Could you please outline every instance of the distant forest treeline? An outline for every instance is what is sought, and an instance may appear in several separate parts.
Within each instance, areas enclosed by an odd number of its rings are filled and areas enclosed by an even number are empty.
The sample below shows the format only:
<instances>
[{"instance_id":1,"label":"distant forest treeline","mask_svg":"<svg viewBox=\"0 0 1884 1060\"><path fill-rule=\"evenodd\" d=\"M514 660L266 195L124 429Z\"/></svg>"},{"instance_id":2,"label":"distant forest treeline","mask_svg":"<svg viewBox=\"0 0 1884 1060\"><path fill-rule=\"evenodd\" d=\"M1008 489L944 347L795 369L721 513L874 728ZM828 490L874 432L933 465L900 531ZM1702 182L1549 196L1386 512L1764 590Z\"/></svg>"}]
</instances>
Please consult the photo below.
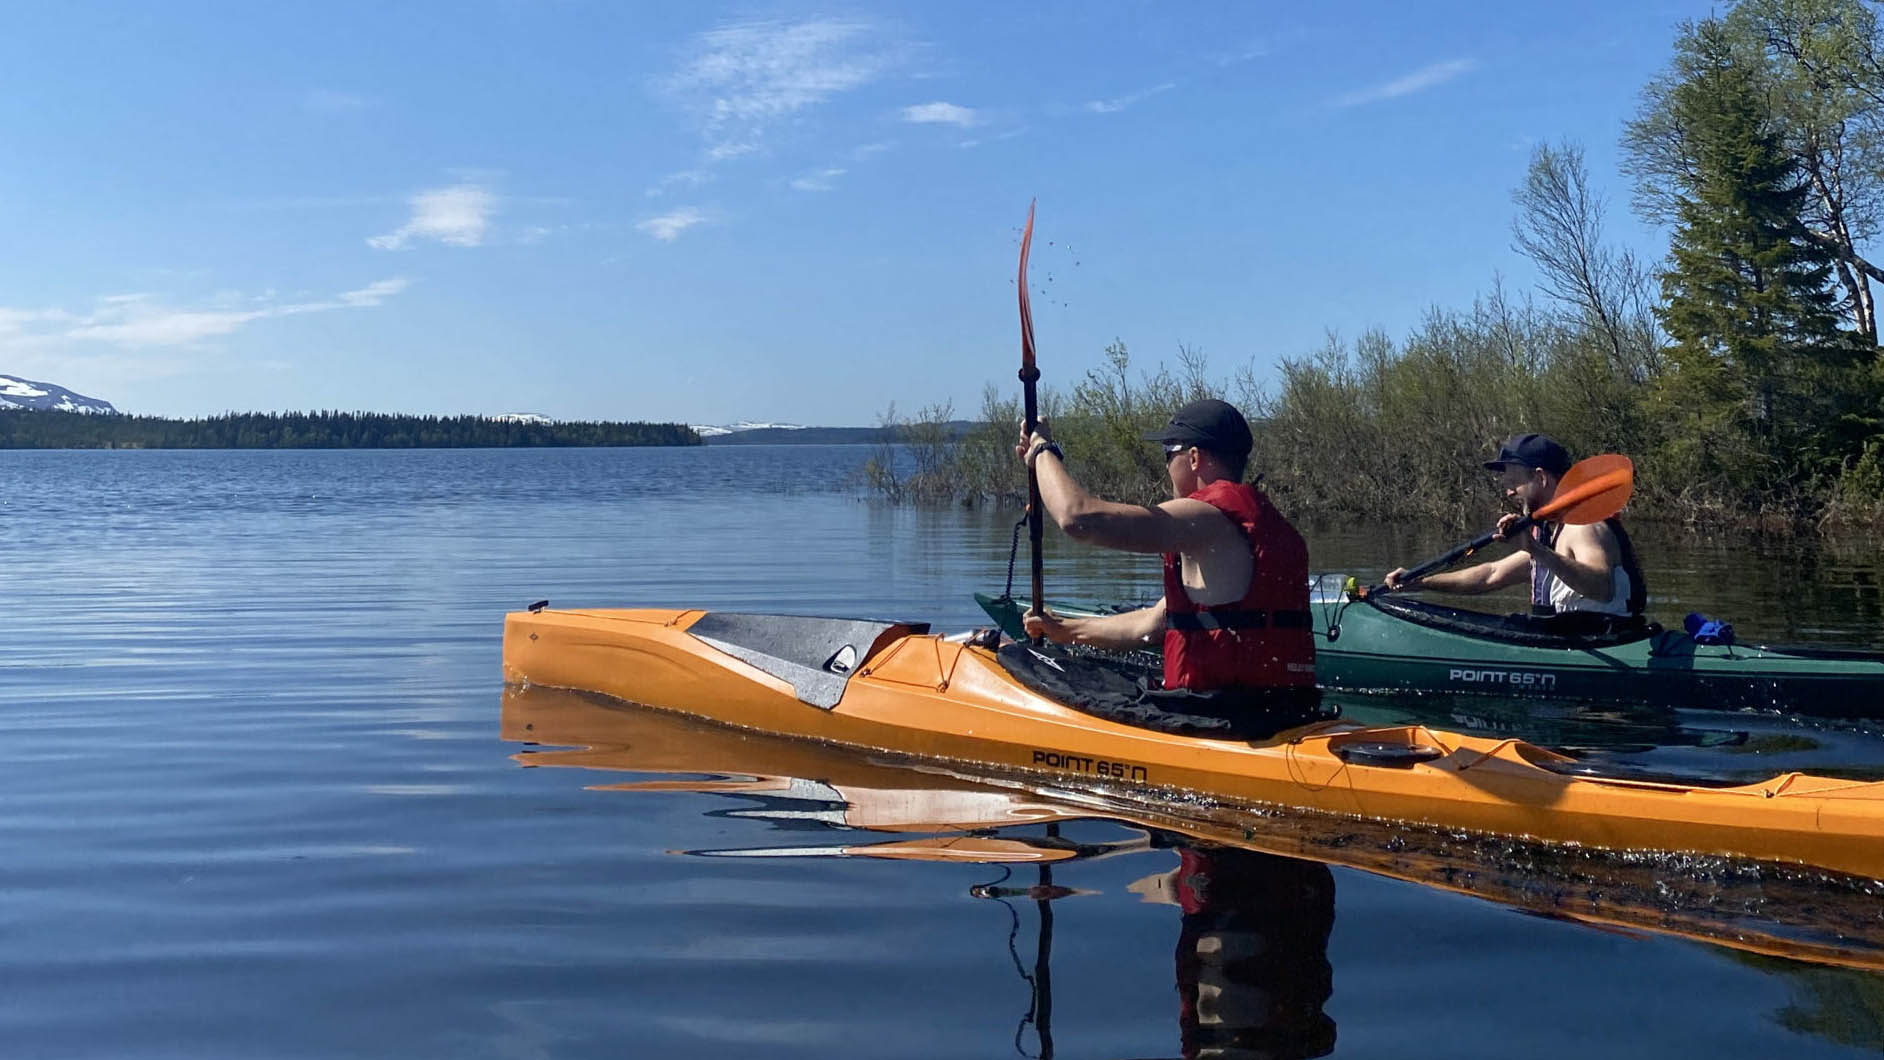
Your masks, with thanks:
<instances>
[{"instance_id":1,"label":"distant forest treeline","mask_svg":"<svg viewBox=\"0 0 1884 1060\"><path fill-rule=\"evenodd\" d=\"M701 439L690 427L675 423L599 422L519 423L468 415L448 417L329 411L298 413L243 413L193 419L21 410L0 412L0 449L149 448L153 449L374 448L457 448L700 445Z\"/></svg>"}]
</instances>

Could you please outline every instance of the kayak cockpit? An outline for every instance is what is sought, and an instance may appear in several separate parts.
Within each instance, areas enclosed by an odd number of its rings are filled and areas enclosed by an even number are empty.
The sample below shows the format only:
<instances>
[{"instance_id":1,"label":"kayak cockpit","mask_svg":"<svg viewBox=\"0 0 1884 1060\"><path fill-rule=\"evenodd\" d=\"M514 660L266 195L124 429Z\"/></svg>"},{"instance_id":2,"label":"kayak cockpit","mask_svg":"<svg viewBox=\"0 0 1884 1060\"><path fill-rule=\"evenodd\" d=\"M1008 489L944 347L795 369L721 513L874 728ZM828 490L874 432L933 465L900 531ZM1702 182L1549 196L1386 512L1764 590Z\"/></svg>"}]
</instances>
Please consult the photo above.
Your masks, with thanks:
<instances>
[{"instance_id":1,"label":"kayak cockpit","mask_svg":"<svg viewBox=\"0 0 1884 1060\"><path fill-rule=\"evenodd\" d=\"M685 629L688 634L706 644L789 684L800 701L829 711L841 700L847 682L863 663L899 639L929 632L929 623L714 612L707 612Z\"/></svg>"}]
</instances>

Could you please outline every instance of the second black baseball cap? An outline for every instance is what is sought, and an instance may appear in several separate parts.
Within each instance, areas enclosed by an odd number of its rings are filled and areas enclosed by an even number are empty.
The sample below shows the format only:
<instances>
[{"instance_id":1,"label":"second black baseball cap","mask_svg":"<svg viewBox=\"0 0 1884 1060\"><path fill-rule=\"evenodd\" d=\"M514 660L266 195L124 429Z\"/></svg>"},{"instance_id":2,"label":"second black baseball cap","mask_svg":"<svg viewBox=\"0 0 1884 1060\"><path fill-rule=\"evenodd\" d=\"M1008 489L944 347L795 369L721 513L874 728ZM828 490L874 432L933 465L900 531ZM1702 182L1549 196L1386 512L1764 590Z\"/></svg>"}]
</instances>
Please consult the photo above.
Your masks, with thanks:
<instances>
[{"instance_id":1,"label":"second black baseball cap","mask_svg":"<svg viewBox=\"0 0 1884 1060\"><path fill-rule=\"evenodd\" d=\"M1484 463L1484 467L1489 470L1500 471L1510 464L1527 468L1541 469L1560 476L1573 465L1568 450L1547 435L1531 433L1513 436L1505 441L1494 459Z\"/></svg>"}]
</instances>

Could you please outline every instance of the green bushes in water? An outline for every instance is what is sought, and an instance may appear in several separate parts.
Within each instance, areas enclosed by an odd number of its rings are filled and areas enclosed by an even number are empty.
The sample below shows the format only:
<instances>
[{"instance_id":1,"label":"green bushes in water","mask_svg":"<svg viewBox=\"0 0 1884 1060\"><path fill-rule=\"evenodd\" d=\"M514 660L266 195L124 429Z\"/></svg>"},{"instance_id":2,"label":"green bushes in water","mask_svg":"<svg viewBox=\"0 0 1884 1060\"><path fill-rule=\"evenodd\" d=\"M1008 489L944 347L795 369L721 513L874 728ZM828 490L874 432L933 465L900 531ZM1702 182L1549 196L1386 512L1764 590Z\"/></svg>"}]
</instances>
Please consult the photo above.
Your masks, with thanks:
<instances>
[{"instance_id":1,"label":"green bushes in water","mask_svg":"<svg viewBox=\"0 0 1884 1060\"><path fill-rule=\"evenodd\" d=\"M1106 363L1068 389L1044 388L1040 399L1075 477L1094 494L1147 505L1170 497L1162 452L1143 438L1184 402L1209 395L1229 400L1249 415L1255 442L1249 471L1294 519L1394 519L1461 527L1479 527L1498 510L1500 498L1482 464L1508 435L1537 430L1556 436L1577 456L1621 451L1637 462L1632 518L1776 531L1884 524L1884 438L1871 439L1836 472L1804 481L1792 479L1745 434L1737 439L1728 424L1699 434L1668 368L1656 368L1651 348L1621 357L1605 331L1493 290L1466 312L1434 311L1400 343L1374 330L1348 342L1333 336L1315 353L1282 362L1277 381L1263 387L1248 368L1227 379L1211 375L1202 354L1183 349L1176 365L1136 370L1122 342L1106 348ZM914 458L904 457L900 476L887 450L873 456L865 480L878 495L908 503L1024 504L1025 473L1013 452L1021 416L1019 395L986 390L977 426L952 442L941 428L953 409L933 407L911 421L887 417L907 430ZM1699 469L1736 458L1753 465L1742 477L1709 477Z\"/></svg>"},{"instance_id":2,"label":"green bushes in water","mask_svg":"<svg viewBox=\"0 0 1884 1060\"><path fill-rule=\"evenodd\" d=\"M1125 344L1116 342L1106 348L1106 367L1091 372L1068 391L1042 386L1039 409L1068 455L1069 466L1085 486L1101 496L1136 503L1155 503L1170 496L1161 452L1143 436L1165 424L1175 407L1199 397L1224 395L1223 387L1208 378L1202 355L1181 349L1176 373L1163 366L1135 374ZM872 455L863 469L866 488L887 499L919 503L1025 503L1026 472L1014 454L1023 412L1019 392L1004 393L991 386L985 390L976 426L954 439L942 428L954 411L948 404L928 408L912 420L898 419L893 408L884 416L885 426L895 426L909 446L902 458L887 446ZM1245 386L1238 394L1245 402L1258 394L1254 386Z\"/></svg>"},{"instance_id":3,"label":"green bushes in water","mask_svg":"<svg viewBox=\"0 0 1884 1060\"><path fill-rule=\"evenodd\" d=\"M1665 502L1680 492L1650 457L1660 443L1643 351L1625 343L1621 353L1607 329L1510 299L1498 288L1465 312L1434 311L1400 344L1374 330L1350 345L1334 340L1312 357L1284 361L1275 398L1262 404L1255 460L1289 510L1313 515L1382 517L1475 526L1495 510L1499 499L1482 464L1509 435L1533 431L1552 434L1577 456L1620 451L1637 460L1637 509L1670 514Z\"/></svg>"}]
</instances>

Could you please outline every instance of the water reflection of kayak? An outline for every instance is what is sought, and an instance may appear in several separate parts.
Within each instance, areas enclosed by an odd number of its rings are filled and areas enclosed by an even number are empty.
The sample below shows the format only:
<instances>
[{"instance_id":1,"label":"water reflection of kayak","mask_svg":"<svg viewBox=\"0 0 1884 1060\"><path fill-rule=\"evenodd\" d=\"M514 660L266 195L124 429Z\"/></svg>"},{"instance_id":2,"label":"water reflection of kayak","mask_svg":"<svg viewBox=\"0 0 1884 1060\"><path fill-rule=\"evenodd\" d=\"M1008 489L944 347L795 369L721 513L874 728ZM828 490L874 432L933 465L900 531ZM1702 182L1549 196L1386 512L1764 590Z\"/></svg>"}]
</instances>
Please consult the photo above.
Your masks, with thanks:
<instances>
[{"instance_id":1,"label":"water reflection of kayak","mask_svg":"<svg viewBox=\"0 0 1884 1060\"><path fill-rule=\"evenodd\" d=\"M1326 689L1482 695L1717 709L1769 709L1820 717L1864 717L1884 714L1884 652L1816 646L1785 647L1699 643L1686 632L1650 626L1626 633L1597 636L1556 634L1522 616L1489 615L1392 595L1355 599L1327 577L1318 581L1313 606L1318 682ZM1020 638L1021 601L976 593L977 602L1009 636ZM1049 602L1054 611L1071 616L1109 613L1113 608L1092 602Z\"/></svg>"},{"instance_id":2,"label":"water reflection of kayak","mask_svg":"<svg viewBox=\"0 0 1884 1060\"><path fill-rule=\"evenodd\" d=\"M1867 884L1824 874L1708 859L1662 858L1469 835L1315 813L1247 812L1230 806L1137 798L1121 790L1048 790L973 770L744 731L582 693L533 686L507 688L502 705L503 738L531 745L516 756L519 763L628 774L594 786L599 791L640 793L695 792L736 799L741 805L723 815L772 821L790 830L790 845L691 852L714 856L851 857L1039 866L1141 853L1155 846L1225 847L1342 866L1485 899L1551 918L1692 938L1756 954L1884 970L1884 924ZM1098 839L1042 834L1049 826L1084 820L1112 821L1129 827L1122 835Z\"/></svg>"}]
</instances>

